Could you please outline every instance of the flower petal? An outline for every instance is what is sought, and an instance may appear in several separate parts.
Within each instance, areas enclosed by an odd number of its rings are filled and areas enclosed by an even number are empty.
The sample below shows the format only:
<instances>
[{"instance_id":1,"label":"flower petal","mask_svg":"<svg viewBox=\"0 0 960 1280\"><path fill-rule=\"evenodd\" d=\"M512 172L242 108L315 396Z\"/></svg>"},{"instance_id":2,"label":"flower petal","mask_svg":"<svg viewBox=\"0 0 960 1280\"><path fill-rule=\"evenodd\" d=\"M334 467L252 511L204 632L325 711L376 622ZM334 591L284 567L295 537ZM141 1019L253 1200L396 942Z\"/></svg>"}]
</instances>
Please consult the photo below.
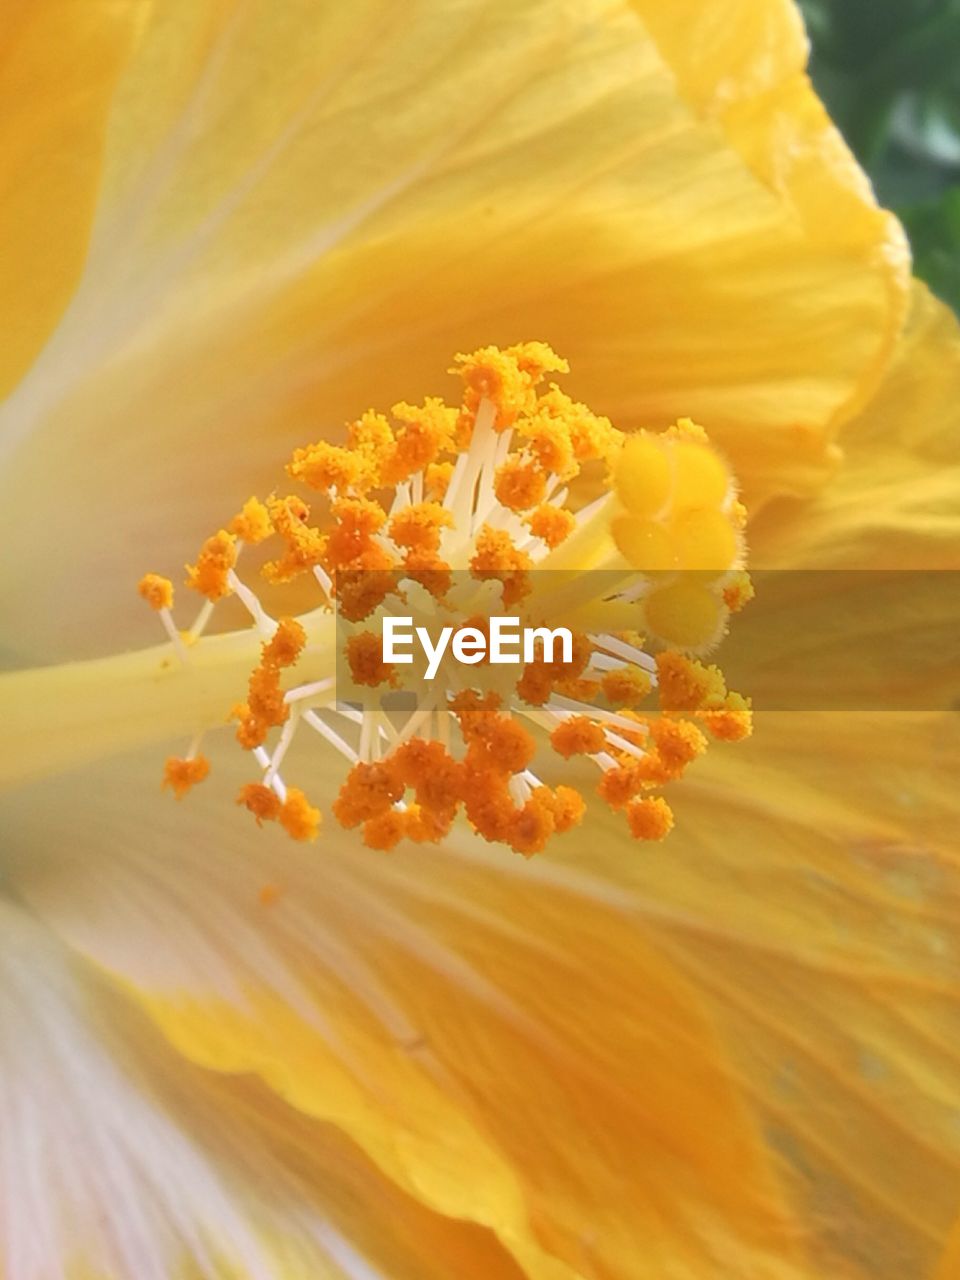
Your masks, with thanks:
<instances>
[{"instance_id":1,"label":"flower petal","mask_svg":"<svg viewBox=\"0 0 960 1280\"><path fill-rule=\"evenodd\" d=\"M84 275L68 313L36 364L2 409L2 432L16 451L0 495L13 519L32 526L20 556L4 560L2 590L23 602L11 646L34 661L92 654L147 631L128 610L127 593L145 566L174 572L217 520L228 518L253 487L271 488L288 449L376 404L433 393L453 351L500 339L543 337L571 359L577 393L627 426L698 414L728 451L754 499L810 487L825 475L835 421L871 377L899 322L906 258L898 228L878 213L830 148L811 147L802 185L828 204L841 186L858 217L806 218L792 184L775 184L737 135L702 117L657 23L653 36L629 4L465 0L440 8L424 0L397 9L381 0L342 6L276 5L264 0L222 5L171 0L151 10L112 108L103 187ZM731 74L752 81L767 56L763 21L746 33ZM776 122L810 111L775 100ZM764 99L751 110L762 135Z\"/></svg>"},{"instance_id":2,"label":"flower petal","mask_svg":"<svg viewBox=\"0 0 960 1280\"><path fill-rule=\"evenodd\" d=\"M80 972L59 942L19 907L0 901L0 1000L3 1158L0 1168L3 1226L0 1254L6 1275L49 1278L70 1274L167 1280L193 1254L198 1275L213 1277L213 1255L245 1277L269 1277L267 1256L229 1188L223 1169L184 1132L125 1047L122 1027L102 1024L94 976Z\"/></svg>"},{"instance_id":3,"label":"flower petal","mask_svg":"<svg viewBox=\"0 0 960 1280\"><path fill-rule=\"evenodd\" d=\"M778 571L752 574L757 596L738 617L717 655L731 688L748 691L755 709L769 711L906 712L955 710L960 704L960 577L956 572L885 571L879 567L873 570Z\"/></svg>"},{"instance_id":4,"label":"flower petal","mask_svg":"<svg viewBox=\"0 0 960 1280\"><path fill-rule=\"evenodd\" d=\"M260 1218L279 1279L314 1280L321 1260L343 1280L461 1280L522 1280L523 1272L490 1231L434 1213L385 1177L361 1150L334 1127L305 1117L251 1076L231 1076L194 1067L178 1056L179 1068L189 1077L195 1091L188 1123L222 1153L226 1162L247 1175L249 1189L264 1202Z\"/></svg>"},{"instance_id":5,"label":"flower petal","mask_svg":"<svg viewBox=\"0 0 960 1280\"><path fill-rule=\"evenodd\" d=\"M4 15L4 54L0 69L0 116L5 121L0 147L0 314L5 315L4 340L0 348L0 398L11 391L53 329L82 273L90 227L98 197L106 118L118 76L136 38L143 14L143 6L108 4L95 0L31 0L30 4L16 6Z\"/></svg>"},{"instance_id":6,"label":"flower petal","mask_svg":"<svg viewBox=\"0 0 960 1280\"><path fill-rule=\"evenodd\" d=\"M720 8L696 0L683 0L667 6L652 0L633 0L677 77L682 94L701 117L717 125L761 180L791 204L809 233L828 239L848 262L878 263L888 257L892 323L876 348L875 358L835 416L838 424L864 405L878 385L892 351L905 310L902 275L893 267L897 259L903 268L904 242L891 214L877 208L869 182L819 100L806 72L809 48L799 7L789 0L734 0Z\"/></svg>"},{"instance_id":7,"label":"flower petal","mask_svg":"<svg viewBox=\"0 0 960 1280\"><path fill-rule=\"evenodd\" d=\"M760 178L792 203L805 224L812 228L826 222L834 236L844 239L853 253L878 245L878 225L891 222L891 215L877 208L866 175L860 168L814 92L807 71L809 48L800 8L788 0L732 0L721 10L697 0L681 0L666 7L651 0L632 0L676 75L682 93L698 114L716 124ZM869 390L869 379L861 387L862 394Z\"/></svg>"},{"instance_id":8,"label":"flower petal","mask_svg":"<svg viewBox=\"0 0 960 1280\"><path fill-rule=\"evenodd\" d=\"M595 881L603 881L609 908L640 920L660 948L691 981L716 1020L766 1133L795 1175L788 1184L811 1235L811 1260L818 1274L893 1280L930 1273L960 1199L960 986L960 861L957 856L960 825L955 782L960 761L960 733L955 715L833 714L758 714L753 739L733 752L711 751L684 780L684 797L676 796L677 830L661 856L631 856L612 831L594 832L588 861L574 854L564 866L538 861L532 870L600 897Z\"/></svg>"},{"instance_id":9,"label":"flower petal","mask_svg":"<svg viewBox=\"0 0 960 1280\"><path fill-rule=\"evenodd\" d=\"M65 1274L121 1280L186 1275L212 1280L228 1273L239 1280L367 1280L381 1274L395 1280L519 1280L520 1272L488 1232L432 1214L383 1178L360 1150L330 1128L307 1120L253 1081L202 1071L174 1052L135 1006L26 913L6 900L0 904L0 1066L0 1118L3 1122L1 1263L5 1274L49 1280Z\"/></svg>"},{"instance_id":10,"label":"flower petal","mask_svg":"<svg viewBox=\"0 0 960 1280\"><path fill-rule=\"evenodd\" d=\"M308 853L253 830L199 790L189 812L159 808L143 789L141 764L133 760L63 781L58 806L41 806L30 788L9 799L16 854L9 872L30 906L76 947L118 976L187 1058L223 1072L255 1071L288 1102L347 1133L401 1190L441 1214L490 1228L528 1276L568 1278L588 1273L673 1280L741 1275L771 1280L802 1275L795 1247L795 1231L779 1198L771 1158L738 1099L724 1051L693 987L681 979L633 920L543 876L524 878L520 864L452 849L406 854L392 862L366 854L344 837ZM40 852L58 846L70 825L59 818L81 793L89 821L69 870ZM109 779L122 767L125 794L138 794L137 810L119 804ZM185 815L190 838L176 840L171 823ZM271 883L272 906L260 901L263 884Z\"/></svg>"},{"instance_id":11,"label":"flower petal","mask_svg":"<svg viewBox=\"0 0 960 1280\"><path fill-rule=\"evenodd\" d=\"M934 1280L953 1280L960 1271L960 1219L957 1224L952 1234L947 1249L940 1262Z\"/></svg>"},{"instance_id":12,"label":"flower petal","mask_svg":"<svg viewBox=\"0 0 960 1280\"><path fill-rule=\"evenodd\" d=\"M917 569L960 568L960 326L952 312L916 281L909 320L888 373L873 399L843 432L844 462L833 481L810 501L784 501L771 504L752 525L753 563L782 568Z\"/></svg>"},{"instance_id":13,"label":"flower petal","mask_svg":"<svg viewBox=\"0 0 960 1280\"><path fill-rule=\"evenodd\" d=\"M759 1247L756 1275L784 1273L762 1268L763 1242L777 1255L775 1193L754 1155L757 1138L739 1107L748 1098L784 1173L818 1275L842 1273L860 1280L894 1280L932 1270L960 1198L958 950L960 899L955 782L960 750L953 716L759 715L755 740L732 753L711 752L684 785L678 830L662 853L639 852L599 819L561 857L523 862L466 842L433 855L403 850L388 861L340 842L312 855L237 826L217 796L191 796L189 841L176 842L170 818L146 800L135 815L117 806L116 777L129 795L147 795L135 760L63 781L54 807L33 787L9 799L10 877L34 910L133 989L185 1054L220 1069L251 1068L307 1113L336 1119L399 1185L440 1212L486 1222L532 1275L545 1273L520 1225L536 1224L537 1242L567 1258L575 1242L553 1220L597 1222L611 1275L635 1276L639 1241L658 1278L683 1263L697 1276L751 1274L746 1260ZM465 1207L451 1163L451 1141L478 1171ZM44 854L63 845L84 811L80 867ZM719 1212L727 1229L703 1240L703 1225ZM728 1113L727 1124L702 1110L712 1098ZM271 908L259 900L264 883L281 893ZM637 1217L636 1201L656 1208L656 1222ZM629 1202L629 1229L617 1216Z\"/></svg>"}]
</instances>

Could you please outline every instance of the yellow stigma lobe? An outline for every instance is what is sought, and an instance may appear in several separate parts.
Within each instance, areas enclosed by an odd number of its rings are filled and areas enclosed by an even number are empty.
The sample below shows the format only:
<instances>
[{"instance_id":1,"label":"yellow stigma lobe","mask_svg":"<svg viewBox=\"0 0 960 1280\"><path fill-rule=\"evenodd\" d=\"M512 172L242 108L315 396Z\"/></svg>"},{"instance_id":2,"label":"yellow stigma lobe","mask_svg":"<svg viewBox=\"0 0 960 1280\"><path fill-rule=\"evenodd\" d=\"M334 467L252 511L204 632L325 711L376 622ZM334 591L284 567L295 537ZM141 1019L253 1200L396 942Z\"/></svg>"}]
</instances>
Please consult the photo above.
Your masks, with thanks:
<instances>
[{"instance_id":1,"label":"yellow stigma lobe","mask_svg":"<svg viewBox=\"0 0 960 1280\"><path fill-rule=\"evenodd\" d=\"M295 450L285 469L292 483L308 491L255 496L201 547L186 583L206 600L183 638L172 625L170 580L148 573L139 584L140 595L157 611L182 660L190 663L218 602L230 595L246 609L260 650L243 694L230 711L236 739L256 768L235 799L260 826L273 822L295 840L313 841L321 828L321 810L287 780L302 733L315 733L347 761L331 810L335 821L373 849L443 841L458 822L528 858L582 822L590 793L619 814L635 839L657 842L670 832L675 817L659 790L676 782L715 739L734 743L751 732L750 702L727 689L721 671L700 661L753 593L744 565L744 515L732 475L699 426L684 418L666 431L626 434L546 379L568 365L543 342L458 354L451 370L461 381L457 402L396 403L387 415L370 409L348 424L343 445L323 439ZM493 618L506 613L534 628L547 625L561 606L572 643L569 655L532 648L515 667L490 662L452 664L425 678L423 667L386 661L380 627L386 617L410 616L426 630L435 622L464 643L489 642ZM245 547L266 544L259 575L272 586L313 592L316 605L297 617L273 617L238 564ZM168 759L163 782L179 797L209 772L197 736L185 758ZM339 698L334 670L338 657L354 692ZM600 774L594 787L583 785L590 769Z\"/></svg>"},{"instance_id":2,"label":"yellow stigma lobe","mask_svg":"<svg viewBox=\"0 0 960 1280\"><path fill-rule=\"evenodd\" d=\"M612 523L613 540L626 560L636 569L665 577L664 585L648 594L644 623L654 638L689 651L706 651L722 637L729 614L747 600L743 592L726 594L732 579L742 570L745 552L743 534L744 514L728 467L711 447L703 430L688 419L683 419L665 433L640 432L625 441L614 468L614 486L620 508Z\"/></svg>"}]
</instances>

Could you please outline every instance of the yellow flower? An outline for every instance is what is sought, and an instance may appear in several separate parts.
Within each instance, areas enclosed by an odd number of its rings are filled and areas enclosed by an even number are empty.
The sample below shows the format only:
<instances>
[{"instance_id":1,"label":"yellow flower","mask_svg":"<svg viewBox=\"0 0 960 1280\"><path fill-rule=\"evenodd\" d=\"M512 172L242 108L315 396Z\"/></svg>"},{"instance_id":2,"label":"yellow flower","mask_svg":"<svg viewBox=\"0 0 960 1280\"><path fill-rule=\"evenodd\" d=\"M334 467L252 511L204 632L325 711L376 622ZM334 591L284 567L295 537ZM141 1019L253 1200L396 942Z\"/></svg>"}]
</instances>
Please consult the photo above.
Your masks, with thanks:
<instances>
[{"instance_id":1,"label":"yellow flower","mask_svg":"<svg viewBox=\"0 0 960 1280\"><path fill-rule=\"evenodd\" d=\"M530 862L454 826L442 846L402 844L388 857L330 826L314 846L223 802L252 777L241 751L213 753L213 774L180 805L159 790L159 764L195 727L239 700L259 648L248 634L200 641L190 654L195 707L156 677L150 611L134 598L141 574L223 569L226 542L200 563L196 549L254 493L270 494L280 462L371 408L443 393L450 353L538 338L570 359L569 392L624 431L700 421L741 482L752 564L782 568L958 568L960 338L954 320L910 279L901 231L874 201L807 84L799 16L782 0L628 2L304 0L37 0L13 18L0 83L4 120L1 285L10 334L0 357L0 493L9 533L1 565L3 822L0 1035L5 1273L12 1277L333 1276L563 1280L888 1280L952 1274L947 1244L960 1204L955 718L931 713L762 712L751 741L709 751L676 786L677 828L663 845L637 845L598 812ZM848 609L842 654L825 646L810 661L849 674L884 622L878 611L826 598L815 607ZM318 739L302 767L332 796L343 774ZM944 694L939 672L921 653L903 682ZM151 578L142 592L164 609L167 589ZM197 759L170 782L196 782Z\"/></svg>"}]
</instances>

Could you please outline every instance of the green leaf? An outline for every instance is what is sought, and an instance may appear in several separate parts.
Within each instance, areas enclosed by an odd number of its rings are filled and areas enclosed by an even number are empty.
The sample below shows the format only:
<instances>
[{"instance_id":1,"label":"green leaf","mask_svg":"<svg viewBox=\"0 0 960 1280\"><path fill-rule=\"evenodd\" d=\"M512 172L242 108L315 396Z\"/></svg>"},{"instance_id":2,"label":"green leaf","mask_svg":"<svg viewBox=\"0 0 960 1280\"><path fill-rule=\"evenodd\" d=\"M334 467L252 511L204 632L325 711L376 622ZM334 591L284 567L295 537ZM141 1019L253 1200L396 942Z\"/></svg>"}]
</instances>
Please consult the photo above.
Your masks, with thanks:
<instances>
[{"instance_id":1,"label":"green leaf","mask_svg":"<svg viewBox=\"0 0 960 1280\"><path fill-rule=\"evenodd\" d=\"M873 181L881 201L898 210L910 237L916 271L938 294L960 312L960 0L799 0L812 42L811 77L832 116Z\"/></svg>"},{"instance_id":2,"label":"green leaf","mask_svg":"<svg viewBox=\"0 0 960 1280\"><path fill-rule=\"evenodd\" d=\"M901 215L913 247L915 272L944 300L960 312L960 183L951 187L939 201L931 201L902 210Z\"/></svg>"}]
</instances>

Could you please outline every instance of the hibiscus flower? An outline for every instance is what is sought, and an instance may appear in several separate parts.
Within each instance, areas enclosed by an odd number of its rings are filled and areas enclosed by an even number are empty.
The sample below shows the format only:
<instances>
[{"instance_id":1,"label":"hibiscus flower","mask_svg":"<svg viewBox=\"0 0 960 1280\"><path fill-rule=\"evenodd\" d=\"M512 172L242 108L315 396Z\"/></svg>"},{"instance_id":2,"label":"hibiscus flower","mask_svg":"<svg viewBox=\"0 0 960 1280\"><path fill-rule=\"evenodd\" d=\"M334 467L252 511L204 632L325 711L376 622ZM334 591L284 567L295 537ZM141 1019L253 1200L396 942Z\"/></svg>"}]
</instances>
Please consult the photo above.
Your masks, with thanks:
<instances>
[{"instance_id":1,"label":"hibiscus flower","mask_svg":"<svg viewBox=\"0 0 960 1280\"><path fill-rule=\"evenodd\" d=\"M677 827L663 844L636 844L619 818L591 807L581 825L529 860L475 835L460 817L441 844L403 842L386 854L328 821L317 843L299 843L231 803L251 771L243 751L210 749L214 773L178 805L159 786L162 762L210 711L242 699L250 639L200 641L192 655L198 714L156 674L155 621L134 592L145 569L174 575L253 492L269 495L294 448L341 433L364 410L445 393L451 354L537 339L570 361L569 392L625 432L698 421L739 480L752 565L783 569L957 569L960 339L954 319L916 284L898 223L881 210L808 85L801 20L783 0L628 2L304 0L37 0L11 16L0 74L4 315L0 491L8 532L2 564L3 845L0 952L0 1258L10 1280L184 1276L740 1280L951 1278L958 1260L947 1244L960 1207L956 716L932 711L758 712L752 739L708 751L672 789ZM849 608L842 654L866 650L887 613ZM335 795L343 763L317 739L304 768ZM824 645L810 660L833 671L838 653ZM927 690L931 665L902 675Z\"/></svg>"}]
</instances>

